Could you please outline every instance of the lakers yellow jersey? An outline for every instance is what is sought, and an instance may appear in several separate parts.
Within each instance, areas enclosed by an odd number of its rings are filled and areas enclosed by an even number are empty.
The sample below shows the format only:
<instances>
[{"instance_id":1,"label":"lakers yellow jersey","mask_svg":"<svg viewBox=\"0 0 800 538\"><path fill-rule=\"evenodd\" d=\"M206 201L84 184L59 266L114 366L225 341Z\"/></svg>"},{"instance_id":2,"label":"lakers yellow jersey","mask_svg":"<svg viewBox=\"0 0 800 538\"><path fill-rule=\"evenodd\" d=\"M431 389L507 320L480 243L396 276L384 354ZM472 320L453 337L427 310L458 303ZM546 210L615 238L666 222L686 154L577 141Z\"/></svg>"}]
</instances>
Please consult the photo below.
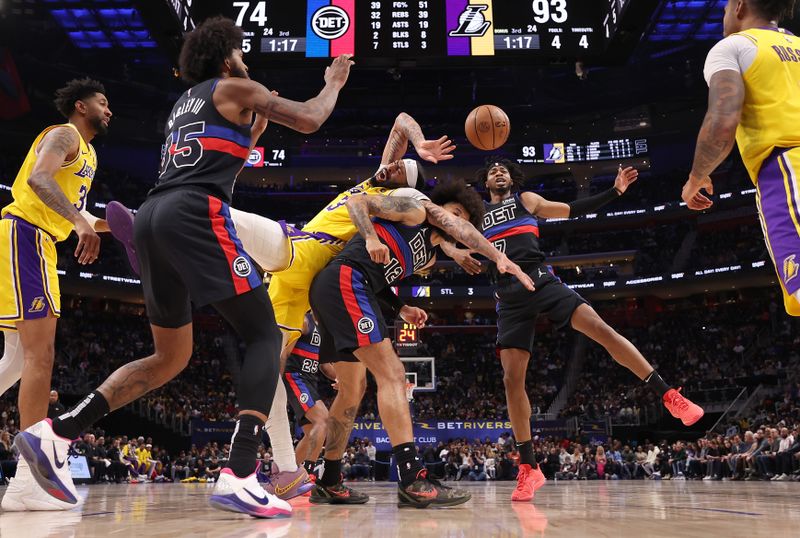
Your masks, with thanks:
<instances>
[{"instance_id":1,"label":"lakers yellow jersey","mask_svg":"<svg viewBox=\"0 0 800 538\"><path fill-rule=\"evenodd\" d=\"M762 164L775 148L791 148L800 146L800 38L780 29L750 29L736 34L750 39L757 47L757 53L752 65L743 74L745 96L740 123L737 130L736 140L745 165L753 182L757 183L757 176Z\"/></svg>"},{"instance_id":2,"label":"lakers yellow jersey","mask_svg":"<svg viewBox=\"0 0 800 538\"><path fill-rule=\"evenodd\" d=\"M302 228L304 232L322 233L332 236L345 242L349 241L357 232L357 228L351 220L345 204L349 198L359 195L387 195L392 189L373 186L367 180L340 194L327 206Z\"/></svg>"},{"instance_id":3,"label":"lakers yellow jersey","mask_svg":"<svg viewBox=\"0 0 800 538\"><path fill-rule=\"evenodd\" d=\"M47 232L59 241L66 239L73 229L73 225L44 203L27 183L38 158L37 148L46 134L54 128L67 126L78 131L74 125L68 123L48 127L36 137L20 169L12 186L12 203L2 209L2 215L12 214ZM55 174L54 178L70 202L79 210L85 209L87 196L93 180L97 166L97 158L94 148L83 140L79 133L80 147L78 154L69 162L65 162Z\"/></svg>"}]
</instances>

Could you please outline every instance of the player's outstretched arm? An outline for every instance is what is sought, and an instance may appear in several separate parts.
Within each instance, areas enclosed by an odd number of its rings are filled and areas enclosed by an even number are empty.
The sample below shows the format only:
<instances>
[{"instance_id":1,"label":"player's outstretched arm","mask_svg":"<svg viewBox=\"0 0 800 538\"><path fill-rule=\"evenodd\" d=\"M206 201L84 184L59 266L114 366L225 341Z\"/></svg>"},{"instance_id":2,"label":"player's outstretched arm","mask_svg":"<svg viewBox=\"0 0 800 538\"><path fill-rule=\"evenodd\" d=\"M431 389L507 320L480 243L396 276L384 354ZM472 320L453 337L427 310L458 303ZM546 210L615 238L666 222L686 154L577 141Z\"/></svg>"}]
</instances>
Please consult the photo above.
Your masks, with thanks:
<instances>
[{"instance_id":1,"label":"player's outstretched arm","mask_svg":"<svg viewBox=\"0 0 800 538\"><path fill-rule=\"evenodd\" d=\"M78 238L78 245L74 254L82 265L93 262L98 256L100 244L100 238L75 206L71 204L61 188L55 180L54 175L70 156L76 155L80 150L79 136L75 129L68 127L59 127L48 132L40 143L38 157L27 183L36 194L48 207L73 224Z\"/></svg>"},{"instance_id":2,"label":"player's outstretched arm","mask_svg":"<svg viewBox=\"0 0 800 538\"><path fill-rule=\"evenodd\" d=\"M215 93L215 103L229 101L234 103L244 110L252 110L265 118L302 133L312 133L318 130L331 114L338 98L339 93L347 80L351 66L355 63L350 60L351 55L340 55L325 71L325 85L317 96L303 102L292 101L274 94L264 86L254 81L242 78L230 77L218 83Z\"/></svg>"},{"instance_id":3,"label":"player's outstretched arm","mask_svg":"<svg viewBox=\"0 0 800 538\"><path fill-rule=\"evenodd\" d=\"M372 260L377 263L390 263L389 250L379 239L372 223L372 217L377 217L411 226L424 222L426 213L420 201L412 197L392 196L362 195L349 198L345 204L352 221L366 241L368 251Z\"/></svg>"},{"instance_id":4,"label":"player's outstretched arm","mask_svg":"<svg viewBox=\"0 0 800 538\"><path fill-rule=\"evenodd\" d=\"M471 256L471 251L467 249L460 249L454 244L448 241L443 241L438 245L444 253L455 261L467 274L476 275L481 273L481 263Z\"/></svg>"},{"instance_id":5,"label":"player's outstretched arm","mask_svg":"<svg viewBox=\"0 0 800 538\"><path fill-rule=\"evenodd\" d=\"M745 96L745 88L741 74L732 70L722 70L712 76L709 85L709 106L698 136L693 164L689 178L682 191L682 198L690 209L699 210L708 209L712 204L711 200L700 191L704 189L710 194L714 194L710 175L728 156L735 142L735 133L740 120Z\"/></svg>"},{"instance_id":6,"label":"player's outstretched arm","mask_svg":"<svg viewBox=\"0 0 800 538\"><path fill-rule=\"evenodd\" d=\"M109 232L111 231L107 221L104 219L99 218L93 215L86 210L82 210L80 213L86 220L90 225L95 232L100 233Z\"/></svg>"},{"instance_id":7,"label":"player's outstretched arm","mask_svg":"<svg viewBox=\"0 0 800 538\"><path fill-rule=\"evenodd\" d=\"M502 273L508 273L516 276L525 287L533 292L534 288L533 282L528 275L524 273L518 265L510 261L504 254L499 251L469 222L451 213L430 201L425 200L421 202L426 211L427 219L429 223L439 228L460 243L472 250L485 256L496 264L498 271Z\"/></svg>"},{"instance_id":8,"label":"player's outstretched arm","mask_svg":"<svg viewBox=\"0 0 800 538\"><path fill-rule=\"evenodd\" d=\"M413 144L420 158L435 163L453 158L452 151L457 147L445 136L435 140L426 140L418 123L407 113L401 112L396 118L383 152L381 164L386 165L401 158L406 154L409 141Z\"/></svg>"}]
</instances>

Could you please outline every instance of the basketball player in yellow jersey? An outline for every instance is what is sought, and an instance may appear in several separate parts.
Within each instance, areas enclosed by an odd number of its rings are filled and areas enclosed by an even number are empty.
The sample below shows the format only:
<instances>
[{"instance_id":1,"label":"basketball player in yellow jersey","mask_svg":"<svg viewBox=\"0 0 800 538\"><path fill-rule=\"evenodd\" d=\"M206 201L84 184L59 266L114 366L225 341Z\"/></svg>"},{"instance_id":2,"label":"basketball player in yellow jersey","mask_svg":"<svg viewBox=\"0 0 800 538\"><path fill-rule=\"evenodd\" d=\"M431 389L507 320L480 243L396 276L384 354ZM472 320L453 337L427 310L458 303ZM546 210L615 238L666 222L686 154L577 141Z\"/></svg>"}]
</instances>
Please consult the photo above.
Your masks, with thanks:
<instances>
[{"instance_id":1,"label":"basketball player in yellow jersey","mask_svg":"<svg viewBox=\"0 0 800 538\"><path fill-rule=\"evenodd\" d=\"M90 79L72 80L56 93L56 106L69 123L47 127L35 139L12 186L13 202L2 209L0 224L0 328L5 332L6 352L0 363L0 384L5 391L21 377L19 396L20 430L46 418L53 362L56 321L60 313L60 294L56 266L56 242L65 240L74 229L79 239L75 255L81 264L93 263L98 256L100 241L96 231L108 231L105 221L93 217L85 211L87 197L97 166L97 156L90 142L97 134L106 134L111 115L103 85ZM4 510L53 510L74 508L75 504L62 503L41 491L32 478L28 467L20 460L16 477L6 492L1 505Z\"/></svg>"},{"instance_id":2,"label":"basketball player in yellow jersey","mask_svg":"<svg viewBox=\"0 0 800 538\"><path fill-rule=\"evenodd\" d=\"M683 189L682 198L692 210L706 210L713 203L701 190L713 195L713 186L709 175L728 156L735 140L751 179L756 186L758 210L767 245L781 283L786 311L792 316L800 316L800 176L800 38L777 26L779 21L793 15L796 0L729 0L725 8L724 23L724 39L712 48L707 57L704 74L709 86L709 108L699 134L691 174Z\"/></svg>"}]
</instances>

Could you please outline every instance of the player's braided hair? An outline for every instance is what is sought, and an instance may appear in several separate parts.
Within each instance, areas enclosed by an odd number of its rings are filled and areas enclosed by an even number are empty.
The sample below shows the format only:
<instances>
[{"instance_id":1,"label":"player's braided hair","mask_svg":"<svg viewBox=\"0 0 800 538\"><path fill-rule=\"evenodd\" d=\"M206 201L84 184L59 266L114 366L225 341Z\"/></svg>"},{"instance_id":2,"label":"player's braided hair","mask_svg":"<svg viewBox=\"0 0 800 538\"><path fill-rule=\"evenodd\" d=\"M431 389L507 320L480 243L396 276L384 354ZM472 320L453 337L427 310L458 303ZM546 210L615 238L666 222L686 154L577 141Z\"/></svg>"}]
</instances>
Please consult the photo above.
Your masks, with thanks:
<instances>
[{"instance_id":1,"label":"player's braided hair","mask_svg":"<svg viewBox=\"0 0 800 538\"><path fill-rule=\"evenodd\" d=\"M243 36L242 30L234 24L232 20L220 16L207 19L186 36L179 58L179 67L182 78L191 84L195 84L220 76L224 60L230 56L234 50L241 48Z\"/></svg>"},{"instance_id":2,"label":"player's braided hair","mask_svg":"<svg viewBox=\"0 0 800 538\"><path fill-rule=\"evenodd\" d=\"M795 9L796 0L752 0L756 9L761 15L770 20L778 21L779 22L784 19L793 17Z\"/></svg>"},{"instance_id":3,"label":"player's braided hair","mask_svg":"<svg viewBox=\"0 0 800 538\"><path fill-rule=\"evenodd\" d=\"M105 94L105 88L99 81L88 78L76 79L70 80L64 87L56 90L54 102L58 111L67 119L74 113L76 101L82 100L93 96L97 93Z\"/></svg>"},{"instance_id":4,"label":"player's braided hair","mask_svg":"<svg viewBox=\"0 0 800 538\"><path fill-rule=\"evenodd\" d=\"M438 184L431 193L430 198L433 203L440 206L450 202L456 202L463 206L465 210L469 213L469 222L479 230L482 223L485 211L485 206L481 197L474 189L470 187L461 179L456 179L442 182Z\"/></svg>"},{"instance_id":5,"label":"player's braided hair","mask_svg":"<svg viewBox=\"0 0 800 538\"><path fill-rule=\"evenodd\" d=\"M488 177L489 170L496 164L503 166L508 170L512 181L512 190L516 191L522 188L525 178L521 167L515 162L504 157L492 156L486 159L484 167L480 169L476 172L476 180L484 185Z\"/></svg>"}]
</instances>

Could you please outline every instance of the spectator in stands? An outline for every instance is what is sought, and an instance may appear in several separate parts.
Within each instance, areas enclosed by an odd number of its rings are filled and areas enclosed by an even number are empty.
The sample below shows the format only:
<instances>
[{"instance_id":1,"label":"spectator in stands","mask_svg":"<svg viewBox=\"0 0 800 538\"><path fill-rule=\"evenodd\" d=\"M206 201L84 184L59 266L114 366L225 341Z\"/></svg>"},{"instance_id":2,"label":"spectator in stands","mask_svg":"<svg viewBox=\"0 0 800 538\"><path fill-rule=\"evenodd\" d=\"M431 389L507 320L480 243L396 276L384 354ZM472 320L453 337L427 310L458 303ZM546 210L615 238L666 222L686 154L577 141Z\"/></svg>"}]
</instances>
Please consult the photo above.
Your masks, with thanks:
<instances>
[{"instance_id":1,"label":"spectator in stands","mask_svg":"<svg viewBox=\"0 0 800 538\"><path fill-rule=\"evenodd\" d=\"M350 471L350 478L354 480L361 479L369 479L370 471L370 460L365 448L363 446L355 453ZM430 455L436 460L431 449Z\"/></svg>"},{"instance_id":2,"label":"spectator in stands","mask_svg":"<svg viewBox=\"0 0 800 538\"><path fill-rule=\"evenodd\" d=\"M181 451L178 456L174 461L171 467L170 477L173 482L177 479L181 481L189 477L191 470L186 453L185 451Z\"/></svg>"},{"instance_id":3,"label":"spectator in stands","mask_svg":"<svg viewBox=\"0 0 800 538\"><path fill-rule=\"evenodd\" d=\"M60 403L59 398L59 393L55 390L51 390L49 396L49 402L48 407L47 418L53 419L63 414L66 410L64 406Z\"/></svg>"},{"instance_id":4,"label":"spectator in stands","mask_svg":"<svg viewBox=\"0 0 800 538\"><path fill-rule=\"evenodd\" d=\"M369 464L370 468L369 475L369 480L374 481L375 477L376 459L377 449L368 439L365 441L366 445L365 449L369 460ZM439 476L444 476L440 472ZM442 472L443 470L443 464L442 467Z\"/></svg>"},{"instance_id":5,"label":"spectator in stands","mask_svg":"<svg viewBox=\"0 0 800 538\"><path fill-rule=\"evenodd\" d=\"M798 428L796 425L792 434L787 427L782 428L780 433L781 437L779 450L776 461L776 475L772 480L779 481L786 481L790 480L793 473L793 457L800 452L800 439L798 439Z\"/></svg>"}]
</instances>

